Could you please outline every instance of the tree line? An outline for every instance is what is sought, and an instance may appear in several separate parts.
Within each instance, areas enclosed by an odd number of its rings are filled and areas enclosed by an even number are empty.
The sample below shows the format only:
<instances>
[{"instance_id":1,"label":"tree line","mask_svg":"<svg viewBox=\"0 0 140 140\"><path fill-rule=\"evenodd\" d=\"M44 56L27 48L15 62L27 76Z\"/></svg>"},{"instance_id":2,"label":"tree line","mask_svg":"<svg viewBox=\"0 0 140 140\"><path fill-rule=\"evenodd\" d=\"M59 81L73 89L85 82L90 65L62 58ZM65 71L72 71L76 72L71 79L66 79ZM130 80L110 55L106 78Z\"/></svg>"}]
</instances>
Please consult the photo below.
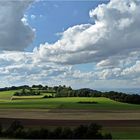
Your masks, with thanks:
<instances>
[{"instance_id":1,"label":"tree line","mask_svg":"<svg viewBox=\"0 0 140 140\"><path fill-rule=\"evenodd\" d=\"M59 87L57 91L57 92L56 96L59 97L104 97L109 98L116 101L127 103L136 104L140 104L140 95L136 94L128 94L119 92L111 91L107 92L103 92L99 91L86 88L75 90L71 89L68 87L61 87L61 88Z\"/></svg>"},{"instance_id":2,"label":"tree line","mask_svg":"<svg viewBox=\"0 0 140 140\"><path fill-rule=\"evenodd\" d=\"M8 138L25 139L112 139L112 137L110 133L101 134L101 126L93 123L88 125L81 125L73 129L72 129L69 127L61 128L63 127L56 127L55 129L51 130L46 128L42 128L34 129L28 128L28 129L23 126L20 121L14 121L8 128L4 129L1 124L0 129L0 137L3 138Z\"/></svg>"},{"instance_id":3,"label":"tree line","mask_svg":"<svg viewBox=\"0 0 140 140\"><path fill-rule=\"evenodd\" d=\"M14 96L34 96L41 95L40 91L36 90L31 89L33 88L27 89L24 88L19 91L16 91L14 94Z\"/></svg>"}]
</instances>

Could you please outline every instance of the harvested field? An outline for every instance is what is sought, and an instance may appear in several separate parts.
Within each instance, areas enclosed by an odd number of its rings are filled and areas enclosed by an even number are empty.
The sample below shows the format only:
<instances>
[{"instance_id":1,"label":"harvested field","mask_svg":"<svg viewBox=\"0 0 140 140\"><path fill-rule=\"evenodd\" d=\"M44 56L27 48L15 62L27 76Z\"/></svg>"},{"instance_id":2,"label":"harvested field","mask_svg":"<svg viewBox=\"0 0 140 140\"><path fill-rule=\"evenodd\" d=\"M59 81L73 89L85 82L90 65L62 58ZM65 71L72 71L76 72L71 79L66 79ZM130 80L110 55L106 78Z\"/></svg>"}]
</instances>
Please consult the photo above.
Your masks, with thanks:
<instances>
[{"instance_id":1,"label":"harvested field","mask_svg":"<svg viewBox=\"0 0 140 140\"><path fill-rule=\"evenodd\" d=\"M21 118L23 119L15 118L0 118L0 123L8 125L14 121L15 120L16 120L20 121L23 125L27 127L28 126L33 126L31 127L40 126L44 127L49 126L76 126L83 125L91 123L96 123L101 125L105 127L131 127L135 126L136 127L140 127L140 120L60 120L44 119L25 119Z\"/></svg>"},{"instance_id":2,"label":"harvested field","mask_svg":"<svg viewBox=\"0 0 140 140\"><path fill-rule=\"evenodd\" d=\"M99 111L95 110L85 110L79 109L81 110L75 109L76 110L70 109L64 110L58 109L54 110L56 109L51 110L47 109L11 109L0 109L0 118L18 118L35 119L44 119L61 120L140 120L140 111L134 111L130 110L126 111L127 110L123 111L122 110L119 112L120 111L106 110Z\"/></svg>"}]
</instances>

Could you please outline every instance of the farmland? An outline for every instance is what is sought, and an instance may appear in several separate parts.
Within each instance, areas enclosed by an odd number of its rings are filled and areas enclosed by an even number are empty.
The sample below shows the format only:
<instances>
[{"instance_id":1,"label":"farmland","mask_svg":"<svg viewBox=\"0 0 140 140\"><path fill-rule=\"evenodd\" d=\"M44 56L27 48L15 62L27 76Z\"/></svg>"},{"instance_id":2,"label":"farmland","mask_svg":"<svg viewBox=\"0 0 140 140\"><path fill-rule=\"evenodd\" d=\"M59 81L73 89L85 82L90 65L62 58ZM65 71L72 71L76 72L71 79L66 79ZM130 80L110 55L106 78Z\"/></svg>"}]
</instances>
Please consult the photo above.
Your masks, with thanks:
<instances>
[{"instance_id":1,"label":"farmland","mask_svg":"<svg viewBox=\"0 0 140 140\"><path fill-rule=\"evenodd\" d=\"M21 97L14 97L17 99L13 100L9 99L10 100L0 100L0 108L15 108L27 109L31 108L38 109L51 109L55 108L64 109L86 109L111 110L125 110L123 109L130 110L139 110L140 108L140 106L138 105L129 104L117 102L107 98L101 97L74 97L56 98L42 98L43 96L25 96ZM98 103L96 104L83 104L77 103L81 101L85 101L83 102L94 101Z\"/></svg>"},{"instance_id":2,"label":"farmland","mask_svg":"<svg viewBox=\"0 0 140 140\"><path fill-rule=\"evenodd\" d=\"M115 101L105 97L62 97L48 98L44 98L45 95L52 96L52 92L43 92L39 95L33 96L13 96L15 92L20 90L12 90L8 91L0 91L0 118L3 118L7 119L7 121L11 119L18 119L22 120L23 124L28 127L37 127L54 126L54 124L58 126L69 126L74 127L74 126L91 122L96 122L103 125L103 132L111 132L114 138L139 138L140 136L139 132L140 128L140 105L134 104L123 103ZM38 120L35 122L31 123L33 120ZM0 119L0 123L4 120Z\"/></svg>"}]
</instances>

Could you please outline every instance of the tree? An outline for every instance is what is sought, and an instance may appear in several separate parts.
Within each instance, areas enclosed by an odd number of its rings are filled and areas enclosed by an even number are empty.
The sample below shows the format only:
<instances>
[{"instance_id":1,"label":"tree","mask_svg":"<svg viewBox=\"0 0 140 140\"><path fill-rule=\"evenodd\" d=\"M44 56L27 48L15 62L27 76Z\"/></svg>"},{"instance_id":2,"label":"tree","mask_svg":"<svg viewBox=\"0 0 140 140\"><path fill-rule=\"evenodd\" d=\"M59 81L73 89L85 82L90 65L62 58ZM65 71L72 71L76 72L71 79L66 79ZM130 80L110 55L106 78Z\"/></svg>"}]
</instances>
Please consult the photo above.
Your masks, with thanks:
<instances>
[{"instance_id":1,"label":"tree","mask_svg":"<svg viewBox=\"0 0 140 140\"><path fill-rule=\"evenodd\" d=\"M17 135L18 133L19 135L20 131L21 133L24 128L22 124L21 125L20 121L14 120L16 121L12 121L14 122L9 126L5 132L6 135L12 137L16 137Z\"/></svg>"},{"instance_id":2,"label":"tree","mask_svg":"<svg viewBox=\"0 0 140 140\"><path fill-rule=\"evenodd\" d=\"M86 138L91 139L101 139L102 137L101 133L98 131L100 131L102 127L99 125L93 123L89 125L88 130L86 134Z\"/></svg>"},{"instance_id":3,"label":"tree","mask_svg":"<svg viewBox=\"0 0 140 140\"><path fill-rule=\"evenodd\" d=\"M2 134L2 124L0 124L0 137Z\"/></svg>"},{"instance_id":4,"label":"tree","mask_svg":"<svg viewBox=\"0 0 140 140\"><path fill-rule=\"evenodd\" d=\"M72 139L73 135L73 133L71 129L69 128L65 128L63 129L62 138L65 139Z\"/></svg>"},{"instance_id":5,"label":"tree","mask_svg":"<svg viewBox=\"0 0 140 140\"><path fill-rule=\"evenodd\" d=\"M83 125L81 125L75 129L74 132L73 138L84 139L86 139L86 135L88 130L88 127Z\"/></svg>"},{"instance_id":6,"label":"tree","mask_svg":"<svg viewBox=\"0 0 140 140\"><path fill-rule=\"evenodd\" d=\"M57 139L63 138L62 137L62 127L58 127L53 131L52 138Z\"/></svg>"}]
</instances>

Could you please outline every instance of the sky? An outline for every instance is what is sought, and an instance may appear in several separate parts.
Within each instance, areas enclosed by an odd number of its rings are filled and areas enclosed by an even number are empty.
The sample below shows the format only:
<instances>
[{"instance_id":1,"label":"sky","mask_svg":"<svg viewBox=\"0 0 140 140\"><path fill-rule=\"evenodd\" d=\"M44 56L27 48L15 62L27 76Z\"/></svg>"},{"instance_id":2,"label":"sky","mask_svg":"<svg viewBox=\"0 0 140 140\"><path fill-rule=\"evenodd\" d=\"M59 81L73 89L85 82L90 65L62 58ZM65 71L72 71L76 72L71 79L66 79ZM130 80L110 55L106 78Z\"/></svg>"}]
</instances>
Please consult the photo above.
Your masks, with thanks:
<instances>
[{"instance_id":1,"label":"sky","mask_svg":"<svg viewBox=\"0 0 140 140\"><path fill-rule=\"evenodd\" d=\"M74 1L67 0L63 1L59 0L7 0L5 1L0 1L0 87L24 85L42 84L51 86L56 85L64 85L71 86L74 88L90 88L94 89L105 88L138 88L140 84L140 17L139 19L140 11L140 0L80 0Z\"/></svg>"}]
</instances>

